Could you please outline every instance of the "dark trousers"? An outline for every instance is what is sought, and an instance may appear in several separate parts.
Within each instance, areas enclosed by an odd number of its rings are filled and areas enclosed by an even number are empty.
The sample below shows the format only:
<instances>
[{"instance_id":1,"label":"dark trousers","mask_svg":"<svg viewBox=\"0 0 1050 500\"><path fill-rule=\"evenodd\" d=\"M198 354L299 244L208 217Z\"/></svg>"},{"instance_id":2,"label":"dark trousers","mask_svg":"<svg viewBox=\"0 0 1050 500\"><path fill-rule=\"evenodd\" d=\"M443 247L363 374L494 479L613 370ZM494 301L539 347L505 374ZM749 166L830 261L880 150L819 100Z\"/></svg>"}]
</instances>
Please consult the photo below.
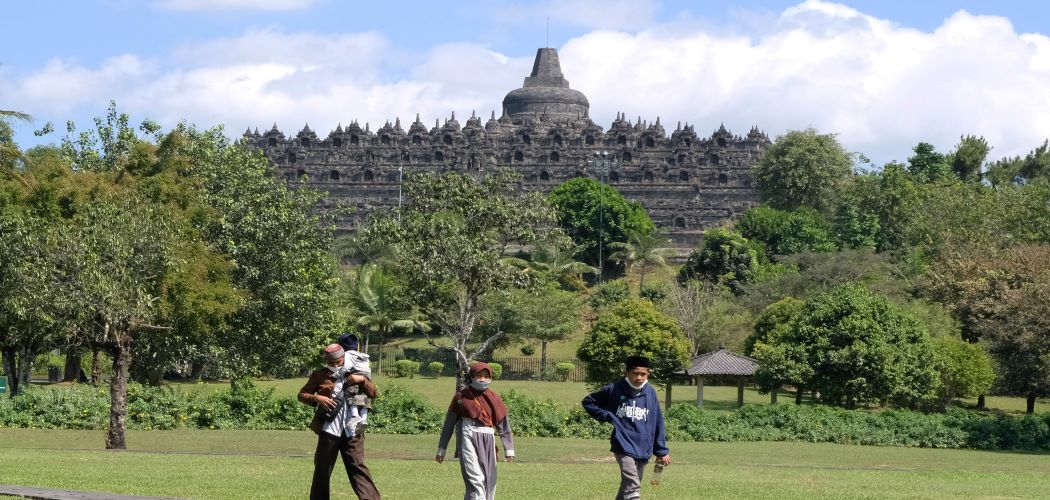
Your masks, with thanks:
<instances>
[{"instance_id":1,"label":"dark trousers","mask_svg":"<svg viewBox=\"0 0 1050 500\"><path fill-rule=\"evenodd\" d=\"M315 466L310 493L311 500L328 500L330 496L330 479L334 468L337 455L341 455L349 481L355 493L360 500L380 500L381 496L374 483L368 468L364 463L365 437L364 432L353 438L334 436L324 432L320 432L314 459Z\"/></svg>"}]
</instances>

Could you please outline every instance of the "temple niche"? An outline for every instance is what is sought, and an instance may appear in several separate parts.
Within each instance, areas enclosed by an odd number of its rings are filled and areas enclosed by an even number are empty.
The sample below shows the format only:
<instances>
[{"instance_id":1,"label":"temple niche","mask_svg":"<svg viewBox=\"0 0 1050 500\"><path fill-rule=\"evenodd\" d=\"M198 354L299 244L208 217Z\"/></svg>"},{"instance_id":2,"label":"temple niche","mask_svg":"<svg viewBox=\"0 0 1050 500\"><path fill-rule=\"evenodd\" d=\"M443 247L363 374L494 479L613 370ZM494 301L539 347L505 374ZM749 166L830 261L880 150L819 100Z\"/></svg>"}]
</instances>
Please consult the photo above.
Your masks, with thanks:
<instances>
[{"instance_id":1,"label":"temple niche","mask_svg":"<svg viewBox=\"0 0 1050 500\"><path fill-rule=\"evenodd\" d=\"M373 131L354 120L345 128L341 125L321 138L308 125L289 138L275 125L265 133L247 130L241 140L262 150L276 168L278 176L293 185L305 185L328 193L322 207L350 206L357 209L337 220L337 230L350 233L365 224L371 210L395 208L403 172L479 172L498 167L509 167L522 173L525 189L548 192L561 183L578 176L598 177L586 164L599 151L607 151L617 159L617 165L605 180L628 198L640 202L657 224L667 229L674 245L683 249L695 247L704 229L740 215L759 203L750 168L770 144L768 136L753 126L745 136L735 135L721 125L704 138L697 135L694 125L678 123L669 135L659 117L652 121L636 118L633 122L620 112L606 130L589 119L589 102L584 94L571 88L562 72L556 49L538 49L531 75L525 78L523 86L506 94L499 118L493 110L485 120L473 113L462 126L454 114L428 128L417 115L406 131L399 118Z\"/></svg>"}]
</instances>

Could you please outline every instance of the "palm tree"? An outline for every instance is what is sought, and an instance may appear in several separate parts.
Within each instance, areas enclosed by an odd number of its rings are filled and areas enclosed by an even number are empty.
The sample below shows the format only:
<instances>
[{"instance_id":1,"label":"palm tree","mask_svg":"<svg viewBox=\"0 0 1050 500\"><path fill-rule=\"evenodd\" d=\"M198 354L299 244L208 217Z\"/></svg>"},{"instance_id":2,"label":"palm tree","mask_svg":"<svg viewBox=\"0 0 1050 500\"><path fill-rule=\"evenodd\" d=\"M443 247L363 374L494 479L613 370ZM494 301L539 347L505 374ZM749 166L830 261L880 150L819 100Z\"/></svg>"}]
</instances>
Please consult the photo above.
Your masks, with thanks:
<instances>
[{"instance_id":1,"label":"palm tree","mask_svg":"<svg viewBox=\"0 0 1050 500\"><path fill-rule=\"evenodd\" d=\"M360 313L357 317L356 324L365 334L363 351L367 352L369 341L369 333L377 333L380 346L377 361L377 373L381 373L382 365L382 352L387 334L395 328L418 329L429 331L430 327L413 307L405 305L398 300L398 285L392 276L376 265L365 265L360 271L356 285L351 291L351 302Z\"/></svg>"},{"instance_id":2,"label":"palm tree","mask_svg":"<svg viewBox=\"0 0 1050 500\"><path fill-rule=\"evenodd\" d=\"M651 266L667 267L666 259L676 254L674 250L665 246L669 241L663 229L656 228L648 232L644 232L632 230L628 231L628 242L613 242L609 247L616 250L609 256L612 260L625 265L625 272L630 273L637 266L640 272L639 285L639 294L644 284L644 279L647 268Z\"/></svg>"},{"instance_id":3,"label":"palm tree","mask_svg":"<svg viewBox=\"0 0 1050 500\"><path fill-rule=\"evenodd\" d=\"M11 174L24 184L27 184L17 169L18 160L22 158L21 152L13 140L13 133L9 121L14 120L28 122L32 121L32 117L27 114L15 111L4 110L0 110L0 168Z\"/></svg>"},{"instance_id":4,"label":"palm tree","mask_svg":"<svg viewBox=\"0 0 1050 500\"><path fill-rule=\"evenodd\" d=\"M566 289L578 291L583 290L586 286L583 281L582 274L594 274L598 272L597 268L575 260L574 256L578 248L566 251L554 246L541 246L536 247L531 254L529 261L511 257L504 258L503 261L524 271L534 270L552 277L558 281Z\"/></svg>"}]
</instances>

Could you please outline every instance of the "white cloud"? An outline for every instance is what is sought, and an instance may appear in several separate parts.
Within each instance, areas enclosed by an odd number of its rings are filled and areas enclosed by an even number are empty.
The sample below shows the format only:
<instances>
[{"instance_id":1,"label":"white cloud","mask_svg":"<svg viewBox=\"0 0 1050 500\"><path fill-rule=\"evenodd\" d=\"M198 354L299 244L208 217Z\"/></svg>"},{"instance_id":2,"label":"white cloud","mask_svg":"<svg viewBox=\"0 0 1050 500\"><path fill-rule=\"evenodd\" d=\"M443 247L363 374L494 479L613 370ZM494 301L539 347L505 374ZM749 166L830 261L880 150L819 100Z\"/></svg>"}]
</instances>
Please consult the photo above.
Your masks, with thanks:
<instances>
[{"instance_id":1,"label":"white cloud","mask_svg":"<svg viewBox=\"0 0 1050 500\"><path fill-rule=\"evenodd\" d=\"M836 4L812 0L785 10L757 33L745 34L678 23L632 31L596 30L572 39L559 49L563 69L572 86L589 96L592 118L606 129L618 111L650 121L659 117L670 132L678 121L694 124L701 136L716 130L721 122L740 135L756 124L773 136L811 126L823 132L836 132L847 149L864 153L878 162L907 159L914 144L927 140L947 152L962 134L984 135L994 147L992 157L1021 154L1041 143L1050 132L1050 38L1042 34L1018 34L1004 18L957 12L932 32L918 31ZM398 116L406 128L418 112L428 127L454 110L461 124L474 109L485 119L491 109L499 113L504 94L521 85L531 68L533 54L501 54L483 46L465 43L436 46L423 53L404 53L380 33L334 34L290 33L271 28L249 31L239 36L183 45L161 58L145 60L131 55L117 56L94 68L56 59L29 76L5 74L0 83L0 101L28 103L23 109L43 119L64 120L70 110L89 106L98 115L111 97L134 115L154 117L169 126L182 119L204 126L222 123L235 135L247 126L267 128L274 122L287 134L295 134L306 122L321 135L354 119L371 123L373 129Z\"/></svg>"},{"instance_id":2,"label":"white cloud","mask_svg":"<svg viewBox=\"0 0 1050 500\"><path fill-rule=\"evenodd\" d=\"M154 4L156 8L163 10L184 11L220 11L237 10L270 11L300 10L308 8L316 4L318 0L159 0Z\"/></svg>"}]
</instances>

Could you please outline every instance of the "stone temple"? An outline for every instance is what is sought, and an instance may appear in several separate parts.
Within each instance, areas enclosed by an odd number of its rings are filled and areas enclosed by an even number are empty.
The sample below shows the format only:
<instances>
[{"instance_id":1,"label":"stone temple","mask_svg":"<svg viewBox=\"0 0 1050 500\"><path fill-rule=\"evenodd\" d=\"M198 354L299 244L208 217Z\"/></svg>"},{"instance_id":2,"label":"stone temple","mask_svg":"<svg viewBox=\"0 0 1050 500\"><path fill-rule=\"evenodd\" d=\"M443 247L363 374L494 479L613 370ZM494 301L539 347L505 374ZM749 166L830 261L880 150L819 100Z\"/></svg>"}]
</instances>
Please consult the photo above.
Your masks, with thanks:
<instances>
[{"instance_id":1,"label":"stone temple","mask_svg":"<svg viewBox=\"0 0 1050 500\"><path fill-rule=\"evenodd\" d=\"M734 135L721 125L707 137L699 137L691 125L679 125L668 135L659 117L650 123L639 118L633 123L620 113L607 131L589 119L589 102L582 92L572 89L562 72L556 49L538 49L531 75L525 78L523 86L508 93L502 102L502 114L497 118L494 111L486 121L473 114L462 127L454 115L428 129L417 117L405 130L399 118L372 131L367 123L362 128L356 120L319 137L308 125L290 138L275 127L264 133L247 131L241 140L262 150L284 180L293 185L305 185L328 193L322 207L355 206L355 212L336 221L339 232L351 232L365 224L371 211L398 207L402 172L479 172L498 167L509 167L523 174L524 188L547 192L566 180L582 176L599 178L598 172L587 163L604 150L616 161L603 180L631 199L640 202L657 224L667 229L674 246L684 249L697 245L704 229L739 216L760 202L750 169L770 143L766 134L753 127L745 136Z\"/></svg>"}]
</instances>

